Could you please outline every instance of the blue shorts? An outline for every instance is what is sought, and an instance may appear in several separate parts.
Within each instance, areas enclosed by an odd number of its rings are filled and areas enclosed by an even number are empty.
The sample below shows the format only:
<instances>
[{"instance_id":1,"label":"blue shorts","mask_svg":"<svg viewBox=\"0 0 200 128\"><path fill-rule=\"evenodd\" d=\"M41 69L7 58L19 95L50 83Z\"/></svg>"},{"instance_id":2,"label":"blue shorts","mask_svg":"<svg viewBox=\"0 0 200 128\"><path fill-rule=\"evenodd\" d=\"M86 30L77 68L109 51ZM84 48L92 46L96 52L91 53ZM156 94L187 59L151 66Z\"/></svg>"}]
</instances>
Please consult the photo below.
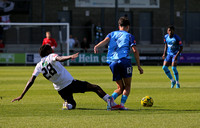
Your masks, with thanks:
<instances>
[{"instance_id":1,"label":"blue shorts","mask_svg":"<svg viewBox=\"0 0 200 128\"><path fill-rule=\"evenodd\" d=\"M132 77L132 69L133 71L131 61L130 59L123 58L115 62L112 62L109 66L113 74L113 81L122 80L122 78L125 78Z\"/></svg>"},{"instance_id":2,"label":"blue shorts","mask_svg":"<svg viewBox=\"0 0 200 128\"><path fill-rule=\"evenodd\" d=\"M174 59L176 55L167 55L164 61L169 62L170 62L170 63L175 61L175 59ZM177 60L179 60L180 56L178 56Z\"/></svg>"}]
</instances>

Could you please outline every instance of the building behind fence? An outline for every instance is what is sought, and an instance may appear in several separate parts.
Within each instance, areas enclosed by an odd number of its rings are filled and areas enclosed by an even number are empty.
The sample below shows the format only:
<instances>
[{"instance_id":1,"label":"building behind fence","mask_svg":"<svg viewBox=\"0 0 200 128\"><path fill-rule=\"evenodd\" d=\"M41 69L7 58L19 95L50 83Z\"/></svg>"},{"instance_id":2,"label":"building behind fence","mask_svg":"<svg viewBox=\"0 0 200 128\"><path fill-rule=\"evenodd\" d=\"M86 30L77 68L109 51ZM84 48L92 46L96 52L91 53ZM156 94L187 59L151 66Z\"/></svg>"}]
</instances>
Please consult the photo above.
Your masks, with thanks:
<instances>
[{"instance_id":1,"label":"building behind fence","mask_svg":"<svg viewBox=\"0 0 200 128\"><path fill-rule=\"evenodd\" d=\"M15 9L12 11L10 16L11 22L66 22L70 23L70 34L81 43L84 37L87 38L90 47L86 51L81 48L81 44L69 51L73 53L78 51L82 52L93 53L93 47L99 40L97 42L97 26L100 26L102 35L101 39L105 37L108 33L117 29L117 21L120 16L127 16L131 23L131 27L130 31L135 37L137 42L137 46L141 54L145 55L149 54L153 54L153 56L162 54L163 50L163 38L166 33L166 27L170 24L174 24L175 28L176 28L175 33L181 37L184 45L184 53L200 53L200 7L199 9L200 1L198 0L135 0L135 5L131 5L132 0L124 0L124 5L122 8L120 2L118 6L101 6L101 7L89 5L91 1L84 0L22 0L12 0L15 4ZM60 39L59 34L60 28L48 27L28 27L14 26L3 32L3 42L6 46L0 51L6 53L37 53L44 37L46 31L51 31L53 38L55 38L59 45L55 51L60 53L61 49L65 54L66 50L66 41ZM144 4L143 1L150 2L146 6L141 6L138 4ZM107 49L102 47L101 53L105 53ZM101 0L105 3L107 1ZM113 0L115 2L119 0Z\"/></svg>"}]
</instances>

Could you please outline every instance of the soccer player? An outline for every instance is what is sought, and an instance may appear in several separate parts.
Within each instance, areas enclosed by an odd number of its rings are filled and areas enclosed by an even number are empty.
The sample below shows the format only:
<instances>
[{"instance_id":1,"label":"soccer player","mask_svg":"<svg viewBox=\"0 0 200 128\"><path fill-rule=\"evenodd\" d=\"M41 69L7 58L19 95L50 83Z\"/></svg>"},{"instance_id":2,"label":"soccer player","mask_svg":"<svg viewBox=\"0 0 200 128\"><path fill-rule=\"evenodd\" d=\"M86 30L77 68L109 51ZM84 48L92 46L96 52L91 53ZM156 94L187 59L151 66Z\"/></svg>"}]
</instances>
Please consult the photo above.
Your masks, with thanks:
<instances>
[{"instance_id":1,"label":"soccer player","mask_svg":"<svg viewBox=\"0 0 200 128\"><path fill-rule=\"evenodd\" d=\"M57 46L57 41L56 43L55 39L51 38L51 34L48 30L46 33L46 38L43 39L43 41L42 45L48 45L46 44L50 45L53 50L54 53L54 50Z\"/></svg>"},{"instance_id":2,"label":"soccer player","mask_svg":"<svg viewBox=\"0 0 200 128\"><path fill-rule=\"evenodd\" d=\"M21 100L29 89L33 84L37 76L41 73L42 73L45 78L53 83L54 88L58 91L59 95L63 98L65 102L63 105L63 109L75 109L76 105L76 103L73 97L73 93L83 93L89 91L95 92L98 96L108 103L107 109L110 110L111 108L111 104L114 103L108 94L107 94L102 90L100 86L84 81L77 80L73 78L69 72L62 66L60 62L71 59L74 59L78 57L79 53L74 54L69 56L58 56L58 54L56 54L52 53L52 48L48 45L43 45L42 47L41 45L39 52L41 57L42 57L41 61L37 64L31 78L30 79L27 83L25 88L22 94L18 97L12 100L12 102Z\"/></svg>"},{"instance_id":3,"label":"soccer player","mask_svg":"<svg viewBox=\"0 0 200 128\"><path fill-rule=\"evenodd\" d=\"M107 62L108 62L110 68L112 73L113 73L113 81L116 81L117 87L117 88L112 95L112 98L115 100L118 96L122 94L121 100L121 104L118 106L114 106L111 108L115 109L115 107L116 107L122 110L126 110L127 109L124 105L129 95L131 87L132 73L132 68L131 59L129 55L130 51L130 48L132 48L140 74L143 74L143 70L140 66L139 53L136 47L136 42L134 37L132 34L128 33L130 27L130 23L128 19L125 17L120 17L119 21L118 22L119 26L119 30L118 31L114 31L108 34L105 39L97 44L94 48L94 53L98 53L98 48L108 44Z\"/></svg>"},{"instance_id":4,"label":"soccer player","mask_svg":"<svg viewBox=\"0 0 200 128\"><path fill-rule=\"evenodd\" d=\"M162 68L169 79L170 79L171 83L171 88L173 88L176 83L176 88L180 88L179 77L179 76L176 66L177 68L177 62L182 51L183 47L182 41L178 35L174 34L175 29L173 25L169 25L167 29L167 33L169 33L164 36L164 45L165 43L164 52L162 57L164 60L163 66ZM175 82L168 68L170 65L171 63L173 74L174 72Z\"/></svg>"}]
</instances>

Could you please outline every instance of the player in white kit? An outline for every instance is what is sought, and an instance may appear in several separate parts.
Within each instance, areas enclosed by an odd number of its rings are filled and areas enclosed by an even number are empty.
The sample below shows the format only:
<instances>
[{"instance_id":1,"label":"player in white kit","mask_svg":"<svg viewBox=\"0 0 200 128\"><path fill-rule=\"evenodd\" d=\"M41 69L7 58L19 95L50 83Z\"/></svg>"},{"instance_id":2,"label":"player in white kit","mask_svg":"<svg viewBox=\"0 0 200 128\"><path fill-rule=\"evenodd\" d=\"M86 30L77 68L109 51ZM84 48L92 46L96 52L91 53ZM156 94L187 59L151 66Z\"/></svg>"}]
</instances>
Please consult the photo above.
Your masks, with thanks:
<instances>
[{"instance_id":1,"label":"player in white kit","mask_svg":"<svg viewBox=\"0 0 200 128\"><path fill-rule=\"evenodd\" d=\"M92 84L86 81L82 81L74 79L68 71L62 66L60 62L62 62L66 60L73 59L77 58L79 53L74 54L69 56L58 56L58 54L52 53L52 51L51 46L47 45L44 45L40 47L40 51L39 52L41 57L42 57L41 61L37 64L34 71L23 92L20 96L12 100L12 102L21 100L25 94L33 84L37 76L41 73L42 73L45 78L52 82L54 87L58 92L65 102L63 105L63 109L75 109L76 105L76 103L73 97L73 93L83 93L89 91L95 92L102 99L107 102L107 109L110 110L113 105L116 105L109 95L104 92L98 85Z\"/></svg>"}]
</instances>

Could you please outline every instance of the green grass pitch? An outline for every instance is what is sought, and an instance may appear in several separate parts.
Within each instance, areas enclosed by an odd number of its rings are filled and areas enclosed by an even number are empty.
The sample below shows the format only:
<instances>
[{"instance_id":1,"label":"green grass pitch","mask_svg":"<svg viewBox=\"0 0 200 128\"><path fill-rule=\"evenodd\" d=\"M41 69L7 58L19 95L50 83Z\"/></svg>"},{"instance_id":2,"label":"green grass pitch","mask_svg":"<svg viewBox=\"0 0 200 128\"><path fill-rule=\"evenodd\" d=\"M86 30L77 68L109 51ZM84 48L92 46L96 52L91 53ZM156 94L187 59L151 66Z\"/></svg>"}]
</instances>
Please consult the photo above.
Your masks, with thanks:
<instances>
[{"instance_id":1,"label":"green grass pitch","mask_svg":"<svg viewBox=\"0 0 200 128\"><path fill-rule=\"evenodd\" d=\"M135 65L133 71L132 88L131 93L125 105L130 109L127 111L106 111L106 103L94 93L90 92L83 94L73 94L77 103L77 109L66 111L61 110L63 101L56 91L54 89L52 83L48 81L41 75L38 76L34 84L26 94L22 100L18 102L11 103L11 99L18 97L22 92L34 69L34 66L4 66L0 66L0 128L59 128L124 128L196 128L200 127L200 66L178 66L178 72L179 70L181 89L170 88L170 83L163 71L161 66L143 66L144 71L144 75L140 75ZM71 73L74 78L86 81L100 85L108 94L111 94L116 87L115 83L112 80L112 75L108 66L70 66L65 68ZM150 96L154 99L154 103L153 107L141 107L140 100L146 95ZM121 96L116 99L116 103L120 103Z\"/></svg>"}]
</instances>

